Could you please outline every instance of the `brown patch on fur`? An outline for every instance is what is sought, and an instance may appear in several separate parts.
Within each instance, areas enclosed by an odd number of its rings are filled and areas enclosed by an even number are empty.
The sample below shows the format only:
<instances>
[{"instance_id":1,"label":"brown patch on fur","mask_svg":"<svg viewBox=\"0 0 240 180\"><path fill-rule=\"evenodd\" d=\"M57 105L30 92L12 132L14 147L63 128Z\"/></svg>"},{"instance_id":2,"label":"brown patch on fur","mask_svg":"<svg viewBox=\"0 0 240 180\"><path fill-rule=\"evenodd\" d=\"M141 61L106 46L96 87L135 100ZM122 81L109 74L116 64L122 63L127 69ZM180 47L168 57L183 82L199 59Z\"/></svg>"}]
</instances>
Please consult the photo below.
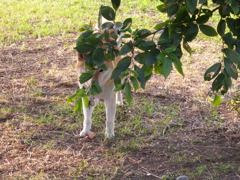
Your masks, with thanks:
<instances>
[{"instance_id":1,"label":"brown patch on fur","mask_svg":"<svg viewBox=\"0 0 240 180\"><path fill-rule=\"evenodd\" d=\"M77 68L75 69L85 69L86 71L85 60L86 56L90 53L82 54L78 53L78 60L75 67ZM114 61L105 60L104 63L107 67L113 70L117 65L121 58L121 56L117 56ZM115 39L110 36L114 33L115 30L114 29L110 29L109 31L110 37L109 36L109 41L115 41ZM95 79L98 78L100 72L98 71L94 76ZM102 41L103 43L107 43L107 42L104 38ZM119 47L115 46L117 47L113 47L118 50L119 50ZM104 32L100 31L98 32L102 33Z\"/></svg>"},{"instance_id":2,"label":"brown patch on fur","mask_svg":"<svg viewBox=\"0 0 240 180\"><path fill-rule=\"evenodd\" d=\"M81 69L85 68L85 60L84 56L79 53L78 54L78 60L75 67L77 68L75 69L80 69L81 67Z\"/></svg>"}]
</instances>

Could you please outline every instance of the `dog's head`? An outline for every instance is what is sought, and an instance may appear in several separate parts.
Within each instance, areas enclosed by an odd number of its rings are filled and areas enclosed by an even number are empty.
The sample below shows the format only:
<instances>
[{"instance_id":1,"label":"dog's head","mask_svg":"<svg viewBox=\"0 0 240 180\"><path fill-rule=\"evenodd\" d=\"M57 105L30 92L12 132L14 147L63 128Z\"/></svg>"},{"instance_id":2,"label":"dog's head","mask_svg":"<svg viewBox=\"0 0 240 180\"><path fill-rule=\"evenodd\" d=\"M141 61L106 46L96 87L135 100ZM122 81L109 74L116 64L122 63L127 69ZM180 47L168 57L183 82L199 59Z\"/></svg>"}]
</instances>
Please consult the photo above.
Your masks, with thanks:
<instances>
[{"instance_id":1,"label":"dog's head","mask_svg":"<svg viewBox=\"0 0 240 180\"><path fill-rule=\"evenodd\" d=\"M117 58L113 61L104 60L104 64L109 68L105 71L101 69L98 69L96 73L90 80L83 84L79 84L80 88L84 87L82 86L89 87L90 85L92 80L94 80L98 81L99 84L102 88L106 82L110 80L111 80L111 76L114 69L120 58L121 57L115 57ZM88 70L85 63L86 62L86 58L88 54L82 54L78 53L78 60L76 65L76 69L79 76L81 76L81 74L88 71Z\"/></svg>"},{"instance_id":2,"label":"dog's head","mask_svg":"<svg viewBox=\"0 0 240 180\"><path fill-rule=\"evenodd\" d=\"M113 71L120 59L120 56L116 56L114 61L105 60L104 63L104 64L109 68L105 71L101 69L98 69L96 73L89 81L83 84L80 84L80 87L84 86L88 86L90 85L92 80L97 80L100 86L103 86L107 81L111 80L112 71ZM78 60L76 66L77 71L79 75L79 76L83 73L88 71L87 67L86 66L86 59L89 54L90 53L82 54L78 53ZM117 35L115 30L113 29L108 29L109 37L106 41L106 39L102 39L102 43L103 45L107 43L112 41L117 42L115 47L114 48L118 50L119 50L119 44L118 46L119 39L116 39ZM105 33L101 30L98 31L99 35Z\"/></svg>"}]
</instances>

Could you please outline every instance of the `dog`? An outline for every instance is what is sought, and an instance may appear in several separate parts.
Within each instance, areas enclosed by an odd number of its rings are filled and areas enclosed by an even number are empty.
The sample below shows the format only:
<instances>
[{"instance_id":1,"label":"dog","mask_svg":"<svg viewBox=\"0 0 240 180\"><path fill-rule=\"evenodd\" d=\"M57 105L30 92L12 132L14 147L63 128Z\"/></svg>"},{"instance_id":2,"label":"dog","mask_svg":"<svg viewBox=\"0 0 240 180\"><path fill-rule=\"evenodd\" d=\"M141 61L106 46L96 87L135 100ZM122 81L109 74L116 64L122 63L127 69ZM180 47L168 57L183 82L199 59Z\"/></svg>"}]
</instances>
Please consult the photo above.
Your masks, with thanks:
<instances>
[{"instance_id":1,"label":"dog","mask_svg":"<svg viewBox=\"0 0 240 180\"><path fill-rule=\"evenodd\" d=\"M115 92L113 91L114 87L114 80L110 78L114 69L117 65L121 58L120 56L116 56L115 60L111 61L105 60L104 63L108 68L108 70L104 71L100 70L89 80L83 84L82 85L79 81L79 88L88 87L91 85L91 81L96 80L99 84L102 89L102 92L94 97L90 96L89 99L89 105L87 108L83 102L83 116L84 114L83 128L81 132L80 133L80 137L85 137L89 135L91 129L92 121L92 115L95 105L99 102L97 101L102 100L105 102L106 116L106 125L105 136L106 138L110 138L115 136L114 132L116 107L116 104L123 105L122 96L121 92ZM78 53L78 60L76 65L76 69L79 76L83 73L88 71L85 65L85 59L87 55L88 54L82 54Z\"/></svg>"}]
</instances>

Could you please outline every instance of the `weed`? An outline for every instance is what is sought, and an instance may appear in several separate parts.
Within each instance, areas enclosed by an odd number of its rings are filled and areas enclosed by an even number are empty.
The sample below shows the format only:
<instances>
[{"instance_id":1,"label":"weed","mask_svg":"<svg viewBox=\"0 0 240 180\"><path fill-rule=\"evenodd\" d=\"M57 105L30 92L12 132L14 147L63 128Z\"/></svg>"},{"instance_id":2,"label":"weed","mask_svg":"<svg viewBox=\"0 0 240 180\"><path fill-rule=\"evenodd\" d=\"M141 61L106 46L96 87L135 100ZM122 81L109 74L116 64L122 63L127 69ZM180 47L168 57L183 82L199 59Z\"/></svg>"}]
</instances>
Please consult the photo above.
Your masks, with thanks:
<instances>
[{"instance_id":1,"label":"weed","mask_svg":"<svg viewBox=\"0 0 240 180\"><path fill-rule=\"evenodd\" d=\"M196 175L199 176L201 176L205 174L207 169L207 166L206 165L203 165L196 167L197 171Z\"/></svg>"}]
</instances>

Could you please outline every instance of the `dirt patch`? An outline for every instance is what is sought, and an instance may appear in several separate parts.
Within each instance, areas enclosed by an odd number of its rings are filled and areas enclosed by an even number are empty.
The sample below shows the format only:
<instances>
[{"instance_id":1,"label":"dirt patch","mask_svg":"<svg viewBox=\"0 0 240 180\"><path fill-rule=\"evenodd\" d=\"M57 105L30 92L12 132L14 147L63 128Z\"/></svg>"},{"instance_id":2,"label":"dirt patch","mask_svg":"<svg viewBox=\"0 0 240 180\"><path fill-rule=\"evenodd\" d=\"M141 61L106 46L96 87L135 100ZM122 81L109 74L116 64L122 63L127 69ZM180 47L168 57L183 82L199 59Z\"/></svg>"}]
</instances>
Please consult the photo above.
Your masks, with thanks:
<instances>
[{"instance_id":1,"label":"dirt patch","mask_svg":"<svg viewBox=\"0 0 240 180\"><path fill-rule=\"evenodd\" d=\"M0 121L0 174L3 179L23 179L27 178L44 179L122 179L173 179L181 175L186 175L194 179L227 179L232 180L240 178L240 122L239 115L232 111L223 102L218 111L214 110L208 100L211 96L210 84L203 81L203 74L208 66L219 60L220 55L213 56L218 50L219 45L213 42L210 44L202 41L192 45L195 51L192 57L187 55L183 58L185 77L183 78L174 71L167 80L160 76L155 75L150 81L145 91L134 93L135 104L141 104L142 99L151 99L152 104L160 104L162 108L171 106L179 108L178 113L161 128L157 134L151 134L150 130L155 128L146 122L157 122L167 116L168 111L162 113L155 107L152 115L143 115L143 122L149 130L142 138L136 147L130 144L138 139L134 132L130 136L118 134L115 140L105 141L103 135L97 127L93 130L98 133L94 139L86 142L81 141L78 135L81 128L80 115L72 114L71 106L66 104L66 97L72 94L77 88L77 77L74 70L75 56L73 39L63 39L55 37L38 40L32 39L0 49L0 104L1 108ZM129 111L138 115L136 107L119 107L119 117L128 117ZM225 102L234 94L230 92ZM129 123L120 119L124 123Z\"/></svg>"}]
</instances>

